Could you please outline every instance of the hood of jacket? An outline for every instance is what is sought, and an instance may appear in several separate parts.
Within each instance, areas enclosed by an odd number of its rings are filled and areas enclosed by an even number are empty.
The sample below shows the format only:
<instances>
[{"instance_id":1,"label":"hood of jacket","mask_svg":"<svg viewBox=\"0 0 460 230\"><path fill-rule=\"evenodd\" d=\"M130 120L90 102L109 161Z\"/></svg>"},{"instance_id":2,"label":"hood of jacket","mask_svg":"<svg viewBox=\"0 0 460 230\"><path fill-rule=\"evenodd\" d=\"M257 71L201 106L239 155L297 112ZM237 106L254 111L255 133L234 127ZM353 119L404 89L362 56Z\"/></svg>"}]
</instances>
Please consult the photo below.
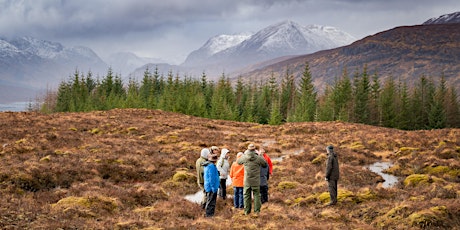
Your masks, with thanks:
<instances>
[{"instance_id":1,"label":"hood of jacket","mask_svg":"<svg viewBox=\"0 0 460 230\"><path fill-rule=\"evenodd\" d=\"M258 158L258 154L254 151L250 150L246 150L244 154L248 156L248 160L250 161L254 161Z\"/></svg>"},{"instance_id":2,"label":"hood of jacket","mask_svg":"<svg viewBox=\"0 0 460 230\"><path fill-rule=\"evenodd\" d=\"M210 154L210 150L207 148L203 148L201 151L200 156L204 158L204 159L208 159L208 155Z\"/></svg>"},{"instance_id":3,"label":"hood of jacket","mask_svg":"<svg viewBox=\"0 0 460 230\"><path fill-rule=\"evenodd\" d=\"M220 158L223 159L225 158L230 151L229 150L224 148L224 149L221 150L221 153Z\"/></svg>"}]
</instances>

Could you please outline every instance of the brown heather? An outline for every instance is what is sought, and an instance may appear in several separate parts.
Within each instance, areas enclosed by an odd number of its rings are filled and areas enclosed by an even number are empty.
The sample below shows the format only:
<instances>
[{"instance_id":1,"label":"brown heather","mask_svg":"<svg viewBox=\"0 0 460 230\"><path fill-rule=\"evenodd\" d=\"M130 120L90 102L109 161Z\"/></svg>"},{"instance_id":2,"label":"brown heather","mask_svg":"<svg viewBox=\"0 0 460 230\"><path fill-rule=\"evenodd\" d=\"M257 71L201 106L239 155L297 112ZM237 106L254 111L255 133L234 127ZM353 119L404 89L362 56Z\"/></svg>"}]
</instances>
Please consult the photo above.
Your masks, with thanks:
<instances>
[{"instance_id":1,"label":"brown heather","mask_svg":"<svg viewBox=\"0 0 460 230\"><path fill-rule=\"evenodd\" d=\"M290 123L274 126L199 118L156 110L134 109L115 110L84 113L59 113L48 115L36 113L14 112L0 112L0 229L303 229L460 229L460 129L448 129L424 131L406 131L356 124L337 122ZM195 162L201 149L213 145L230 148L233 162L238 151L243 151L250 141L265 148L272 159L283 157L283 161L274 161L274 172L269 181L269 202L263 205L260 216L246 216L232 209L232 199L218 199L215 218L204 218L199 205L186 200L185 196L196 192ZM331 144L335 146L340 158L341 176L339 183L339 205L331 207L323 207L329 200L324 175L325 147ZM368 170L366 166L378 161L391 161L395 164L386 171L401 178L393 188L381 188L382 177ZM227 194L234 194L230 187Z\"/></svg>"}]
</instances>

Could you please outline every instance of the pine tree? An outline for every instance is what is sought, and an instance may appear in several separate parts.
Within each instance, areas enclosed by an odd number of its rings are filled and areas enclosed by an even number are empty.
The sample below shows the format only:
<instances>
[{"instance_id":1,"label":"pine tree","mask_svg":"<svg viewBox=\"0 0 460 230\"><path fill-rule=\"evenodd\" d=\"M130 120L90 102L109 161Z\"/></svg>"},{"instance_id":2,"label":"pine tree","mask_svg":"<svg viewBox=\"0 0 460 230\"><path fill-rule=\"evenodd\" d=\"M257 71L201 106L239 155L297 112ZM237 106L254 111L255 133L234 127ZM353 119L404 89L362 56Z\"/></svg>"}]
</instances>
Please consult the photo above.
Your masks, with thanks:
<instances>
[{"instance_id":1,"label":"pine tree","mask_svg":"<svg viewBox=\"0 0 460 230\"><path fill-rule=\"evenodd\" d=\"M385 127L396 127L397 125L397 115L395 105L397 104L396 95L396 87L393 79L391 78L385 82L381 95L379 106L381 109L381 119L380 124Z\"/></svg>"},{"instance_id":2,"label":"pine tree","mask_svg":"<svg viewBox=\"0 0 460 230\"><path fill-rule=\"evenodd\" d=\"M401 82L397 85L399 85L398 89L399 101L398 100L399 107L398 109L396 121L397 123L395 127L401 129L405 130L409 130L412 126L411 124L412 114L410 106L410 101L407 84L405 82L401 87Z\"/></svg>"},{"instance_id":3,"label":"pine tree","mask_svg":"<svg viewBox=\"0 0 460 230\"><path fill-rule=\"evenodd\" d=\"M306 62L304 71L301 78L298 93L296 93L297 100L295 101L297 102L293 116L289 121L314 121L316 113L317 99L317 94L315 90L314 86L312 82L312 77L310 71L309 64Z\"/></svg>"},{"instance_id":4,"label":"pine tree","mask_svg":"<svg viewBox=\"0 0 460 230\"><path fill-rule=\"evenodd\" d=\"M352 115L353 89L348 73L346 69L344 69L341 78L338 80L336 80L333 88L329 90L331 99L328 98L326 103L333 109L329 112L332 117L327 120L338 120L347 122L351 120Z\"/></svg>"},{"instance_id":5,"label":"pine tree","mask_svg":"<svg viewBox=\"0 0 460 230\"><path fill-rule=\"evenodd\" d=\"M445 102L444 102L446 95L446 85L444 77L442 75L441 79L440 84L438 88L435 92L433 96L433 100L432 101L431 99L429 115L428 113L429 128L436 129L445 128L446 124L446 114L444 106Z\"/></svg>"},{"instance_id":6,"label":"pine tree","mask_svg":"<svg viewBox=\"0 0 460 230\"><path fill-rule=\"evenodd\" d=\"M280 111L283 118L283 121L286 121L288 116L293 112L294 104L294 99L296 86L295 85L294 77L290 72L288 68L287 67L285 76L282 81L281 86L280 110Z\"/></svg>"},{"instance_id":7,"label":"pine tree","mask_svg":"<svg viewBox=\"0 0 460 230\"><path fill-rule=\"evenodd\" d=\"M363 72L360 77L358 71L355 75L354 80L354 108L353 121L355 122L367 124L369 123L369 102L370 84L367 72L367 68L365 65Z\"/></svg>"},{"instance_id":8,"label":"pine tree","mask_svg":"<svg viewBox=\"0 0 460 230\"><path fill-rule=\"evenodd\" d=\"M373 79L370 90L369 111L369 124L373 125L377 125L380 123L381 119L381 114L382 112L380 106L379 99L380 101L381 88L378 76L377 74L373 74Z\"/></svg>"},{"instance_id":9,"label":"pine tree","mask_svg":"<svg viewBox=\"0 0 460 230\"><path fill-rule=\"evenodd\" d=\"M457 93L453 87L449 88L447 93L446 94L445 106L446 112L446 125L447 127L456 128L460 128L460 107Z\"/></svg>"}]
</instances>

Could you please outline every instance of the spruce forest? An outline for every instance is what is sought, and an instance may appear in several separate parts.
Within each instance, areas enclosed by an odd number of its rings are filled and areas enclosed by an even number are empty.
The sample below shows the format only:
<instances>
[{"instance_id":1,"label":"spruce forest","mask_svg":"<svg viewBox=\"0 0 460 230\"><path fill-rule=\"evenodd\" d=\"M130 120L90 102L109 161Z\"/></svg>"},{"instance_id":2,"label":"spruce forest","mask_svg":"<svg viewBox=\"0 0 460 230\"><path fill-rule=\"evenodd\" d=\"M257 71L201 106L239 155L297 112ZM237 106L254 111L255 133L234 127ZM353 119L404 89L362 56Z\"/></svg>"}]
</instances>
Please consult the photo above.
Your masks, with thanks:
<instances>
[{"instance_id":1,"label":"spruce forest","mask_svg":"<svg viewBox=\"0 0 460 230\"><path fill-rule=\"evenodd\" d=\"M206 118L276 125L287 122L341 121L408 130L452 128L460 128L460 110L456 88L447 86L443 76L430 77L421 76L418 81L410 85L398 79L379 80L378 74L369 74L366 65L361 71L357 70L350 76L346 70L319 94L313 83L308 62L305 67L299 81L287 69L284 76L270 76L268 81L248 82L240 77L234 85L223 73L217 82L210 81L204 72L199 80L175 75L170 70L166 76L160 74L157 68L152 72L147 68L140 83L135 79L130 78L127 84L109 68L106 75L101 79L93 77L91 72L84 74L76 70L73 76L59 85L57 92L47 92L40 110L47 113L58 112L78 112L100 110L108 110L116 108L138 108L157 109Z\"/></svg>"}]
</instances>

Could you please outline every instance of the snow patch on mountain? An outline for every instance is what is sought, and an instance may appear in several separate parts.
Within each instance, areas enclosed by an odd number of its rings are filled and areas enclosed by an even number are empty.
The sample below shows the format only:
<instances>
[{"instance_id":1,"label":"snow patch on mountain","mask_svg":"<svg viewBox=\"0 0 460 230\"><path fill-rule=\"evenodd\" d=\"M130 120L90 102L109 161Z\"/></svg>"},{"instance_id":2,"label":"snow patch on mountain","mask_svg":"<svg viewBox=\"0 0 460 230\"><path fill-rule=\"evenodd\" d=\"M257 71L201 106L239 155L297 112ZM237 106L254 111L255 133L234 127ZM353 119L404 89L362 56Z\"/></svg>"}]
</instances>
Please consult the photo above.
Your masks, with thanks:
<instances>
[{"instance_id":1,"label":"snow patch on mountain","mask_svg":"<svg viewBox=\"0 0 460 230\"><path fill-rule=\"evenodd\" d=\"M321 50L334 48L350 44L357 39L352 36L331 26L312 25L304 26L292 21L288 20L267 27L254 34L230 35L219 35L210 39L199 49L191 53L186 60L181 66L190 67L198 67L212 73L213 68L218 72L222 71L224 66L227 72L249 65L283 56L292 55L296 55L312 53Z\"/></svg>"},{"instance_id":2,"label":"snow patch on mountain","mask_svg":"<svg viewBox=\"0 0 460 230\"><path fill-rule=\"evenodd\" d=\"M445 24L456 23L460 23L460 11L458 12L453 13L449 14L446 14L439 17L435 17L428 20L423 23L423 25L436 24Z\"/></svg>"}]
</instances>

